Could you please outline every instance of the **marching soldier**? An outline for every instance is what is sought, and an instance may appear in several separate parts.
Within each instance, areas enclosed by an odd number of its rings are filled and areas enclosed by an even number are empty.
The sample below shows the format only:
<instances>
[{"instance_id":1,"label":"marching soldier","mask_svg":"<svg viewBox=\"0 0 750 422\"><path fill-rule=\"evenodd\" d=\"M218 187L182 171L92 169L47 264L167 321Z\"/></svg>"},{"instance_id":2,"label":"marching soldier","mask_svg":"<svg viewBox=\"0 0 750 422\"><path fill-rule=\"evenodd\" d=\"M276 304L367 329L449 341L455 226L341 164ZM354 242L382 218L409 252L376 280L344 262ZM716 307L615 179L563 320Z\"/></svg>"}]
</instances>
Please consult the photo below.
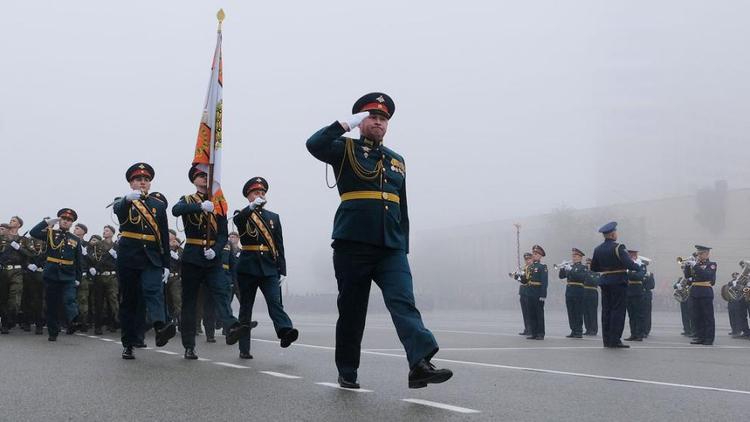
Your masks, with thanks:
<instances>
[{"instance_id":1,"label":"marching soldier","mask_svg":"<svg viewBox=\"0 0 750 422\"><path fill-rule=\"evenodd\" d=\"M519 282L519 298L522 314L524 325L524 330L519 335L527 336L531 335L528 316L528 302L525 290L529 279L529 269L533 263L532 254L526 251L523 256L525 265L522 272L515 274L514 278Z\"/></svg>"},{"instance_id":2,"label":"marching soldier","mask_svg":"<svg viewBox=\"0 0 750 422\"><path fill-rule=\"evenodd\" d=\"M645 266L638 262L638 251L632 249L627 251L632 261L636 262L639 268L638 270L628 270L627 274L628 282L626 301L626 310L629 322L630 332L630 337L626 338L625 341L642 341L644 329L643 302L644 290L643 283L646 273Z\"/></svg>"},{"instance_id":3,"label":"marching soldier","mask_svg":"<svg viewBox=\"0 0 750 422\"><path fill-rule=\"evenodd\" d=\"M336 332L336 364L338 369L340 386L346 388L359 388L357 381L361 342L365 325L368 298L372 279L380 287L400 339L406 351L410 371L408 379L410 388L426 387L430 383L442 383L453 377L451 370L435 368L430 359L438 352L438 344L431 332L425 328L415 304L411 274L407 258L409 241L409 223L406 195L404 158L382 144L389 122L395 111L395 105L390 97L382 93L370 93L357 100L352 109L353 115L343 121L337 121L313 134L307 141L307 149L316 158L332 166L336 171L341 203L336 214L333 231L334 265L339 290L338 303L339 316ZM359 126L360 139L345 138L341 136Z\"/></svg>"},{"instance_id":4,"label":"marching soldier","mask_svg":"<svg viewBox=\"0 0 750 422\"><path fill-rule=\"evenodd\" d=\"M110 226L104 226L102 237L95 235L90 238L88 256L90 265L89 272L93 279L94 301L94 327L96 335L101 335L104 322L108 321L109 331L113 332L118 323L119 306L117 298L118 293L117 264L114 253L116 254L116 245L112 240L114 232L114 228ZM105 315L105 310L109 311L109 315Z\"/></svg>"},{"instance_id":5,"label":"marching soldier","mask_svg":"<svg viewBox=\"0 0 750 422\"><path fill-rule=\"evenodd\" d=\"M596 336L598 333L598 317L599 295L598 289L599 283L599 274L595 272L591 271L591 258L586 259L587 273L584 279L584 296L583 300L584 316L584 325L585 329L584 336Z\"/></svg>"},{"instance_id":6,"label":"marching soldier","mask_svg":"<svg viewBox=\"0 0 750 422\"><path fill-rule=\"evenodd\" d=\"M92 281L89 272L88 243L84 238L88 231L87 225L78 222L73 229L73 233L80 241L84 262L84 266L87 270L84 273L77 288L76 299L79 308L80 320L82 327L81 332L88 332L89 302Z\"/></svg>"},{"instance_id":7,"label":"marching soldier","mask_svg":"<svg viewBox=\"0 0 750 422\"><path fill-rule=\"evenodd\" d=\"M572 338L582 338L583 332L583 320L584 308L583 304L584 294L584 286L585 280L588 275L588 269L582 262L584 254L579 248L572 248L572 264L568 264L559 269L559 279L567 279L565 297L566 305L571 333L565 337Z\"/></svg>"},{"instance_id":8,"label":"marching soldier","mask_svg":"<svg viewBox=\"0 0 750 422\"><path fill-rule=\"evenodd\" d=\"M23 312L26 316L27 324L35 323L35 334L42 335L45 321L44 314L44 284L43 273L46 260L46 241L32 238L25 239L22 251L27 258L27 271L24 272L24 289L23 294L25 299Z\"/></svg>"},{"instance_id":9,"label":"marching soldier","mask_svg":"<svg viewBox=\"0 0 750 422\"><path fill-rule=\"evenodd\" d=\"M643 327L643 337L648 338L650 334L651 328L653 301L653 291L655 288L655 280L653 272L647 272L645 275L643 284L644 288L643 307L644 322ZM648 267L648 263L644 263L647 271Z\"/></svg>"},{"instance_id":10,"label":"marching soldier","mask_svg":"<svg viewBox=\"0 0 750 422\"><path fill-rule=\"evenodd\" d=\"M611 222L598 229L604 237L604 242L596 247L592 259L591 270L600 273L599 284L601 288L602 300L602 318L603 344L605 348L629 348L629 346L622 343L621 338L624 327L628 286L627 282L628 278L627 274L628 270L638 271L641 267L631 259L625 246L617 242L617 222Z\"/></svg>"},{"instance_id":11,"label":"marching soldier","mask_svg":"<svg viewBox=\"0 0 750 422\"><path fill-rule=\"evenodd\" d=\"M225 278L221 262L221 253L227 241L228 233L226 216L214 212L214 204L206 198L208 185L206 173L192 166L188 173L189 180L194 184L197 190L195 194L183 196L172 209L172 214L176 217L182 217L186 236L185 247L181 260L182 305L181 324L181 335L185 359L194 360L198 358L195 352L196 318L196 306L199 288L205 286L205 293L211 297L221 320L228 329L226 340L227 345L235 344L249 329L241 324L232 314L231 303L231 286Z\"/></svg>"},{"instance_id":12,"label":"marching soldier","mask_svg":"<svg viewBox=\"0 0 750 422\"><path fill-rule=\"evenodd\" d=\"M168 223L166 213L168 203L165 197L157 192L149 192L155 172L151 166L142 162L133 165L126 172L126 178L131 190L123 197L115 200L113 209L120 226L120 239L115 253L120 290L120 320L122 331L123 359L134 359L133 348L136 344L142 343L141 332L145 325L143 312L154 327L157 347L162 347L176 334L175 324L167 318L164 303L163 285L167 280L169 273Z\"/></svg>"},{"instance_id":13,"label":"marching soldier","mask_svg":"<svg viewBox=\"0 0 750 422\"><path fill-rule=\"evenodd\" d=\"M535 244L532 248L532 258L533 262L529 270L529 280L526 287L529 322L531 333L526 339L543 340L545 335L544 304L546 300L548 281L548 270L546 265L541 263L541 259L547 255L542 247Z\"/></svg>"},{"instance_id":14,"label":"marching soldier","mask_svg":"<svg viewBox=\"0 0 750 422\"><path fill-rule=\"evenodd\" d=\"M254 177L243 185L243 194L250 204L235 215L233 220L240 233L240 239L242 246L237 271L240 290L240 318L243 324L251 327L252 311L257 291L259 288L265 299L269 315L272 320L282 348L286 348L298 339L299 333L294 327L290 318L283 308L281 294L280 277L286 276L286 263L284 251L282 228L279 215L265 208L268 183L263 177ZM240 358L251 359L250 350L250 337L249 333L240 339Z\"/></svg>"},{"instance_id":15,"label":"marching soldier","mask_svg":"<svg viewBox=\"0 0 750 422\"><path fill-rule=\"evenodd\" d=\"M709 260L710 248L705 246L695 245L697 253L697 262L693 265L687 265L684 269L684 274L691 286L690 293L690 297L693 298L693 308L696 338L690 344L712 345L715 337L715 325L713 303L713 287L715 283L716 273L717 268L716 263Z\"/></svg>"},{"instance_id":16,"label":"marching soldier","mask_svg":"<svg viewBox=\"0 0 750 422\"><path fill-rule=\"evenodd\" d=\"M57 218L44 220L31 229L30 236L40 240L46 239L47 256L43 274L46 287L46 319L48 330L48 341L56 341L59 331L58 317L60 308L63 308L68 328L66 334L72 334L84 327L80 320L75 289L80 283L84 270L84 266L81 243L79 238L69 232L70 227L77 218L77 213L69 208L63 208L57 212ZM59 225L58 230L54 229L55 224Z\"/></svg>"},{"instance_id":17,"label":"marching soldier","mask_svg":"<svg viewBox=\"0 0 750 422\"><path fill-rule=\"evenodd\" d=\"M170 315L178 320L180 328L181 326L182 298L182 291L180 273L181 275L181 259L183 252L180 239L177 238L177 234L175 230L171 229L169 231L170 259L170 272L166 287L166 299L168 310Z\"/></svg>"},{"instance_id":18,"label":"marching soldier","mask_svg":"<svg viewBox=\"0 0 750 422\"><path fill-rule=\"evenodd\" d=\"M23 224L23 220L17 216L13 216L7 226L6 233L0 239L0 316L1 320L0 329L0 334L9 334L9 330L16 325L23 294L23 272L26 265L26 258L21 250L22 239L18 234L18 230Z\"/></svg>"}]
</instances>

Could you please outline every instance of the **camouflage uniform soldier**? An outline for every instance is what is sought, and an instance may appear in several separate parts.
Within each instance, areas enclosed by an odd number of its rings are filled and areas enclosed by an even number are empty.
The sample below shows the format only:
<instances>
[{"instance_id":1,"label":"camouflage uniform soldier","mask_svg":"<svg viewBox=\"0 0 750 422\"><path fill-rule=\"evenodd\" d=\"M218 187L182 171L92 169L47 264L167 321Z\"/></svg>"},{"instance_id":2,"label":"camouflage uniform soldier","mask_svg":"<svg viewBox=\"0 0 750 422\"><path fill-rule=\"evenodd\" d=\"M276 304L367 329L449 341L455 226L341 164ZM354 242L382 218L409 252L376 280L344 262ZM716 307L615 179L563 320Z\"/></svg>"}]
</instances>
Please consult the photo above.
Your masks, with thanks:
<instances>
[{"instance_id":1,"label":"camouflage uniform soldier","mask_svg":"<svg viewBox=\"0 0 750 422\"><path fill-rule=\"evenodd\" d=\"M104 238L94 234L89 241L88 252L89 273L93 279L94 303L94 318L95 334L100 335L105 321L109 321L109 332L115 331L118 322L117 316L119 311L118 298L118 282L116 268L116 260L112 251L116 251L116 245L112 240L114 228L110 226L106 226L103 231Z\"/></svg>"},{"instance_id":2,"label":"camouflage uniform soldier","mask_svg":"<svg viewBox=\"0 0 750 422\"><path fill-rule=\"evenodd\" d=\"M76 299L79 309L79 320L82 324L82 332L88 332L90 288L92 281L89 273L85 272L80 282L80 284L77 288ZM80 239L83 257L84 266L88 266L88 242L84 241L84 236L87 234L88 230L87 226L81 223L75 225L72 233Z\"/></svg>"},{"instance_id":3,"label":"camouflage uniform soldier","mask_svg":"<svg viewBox=\"0 0 750 422\"><path fill-rule=\"evenodd\" d=\"M21 245L22 239L18 234L18 230L23 224L23 220L19 217L15 216L10 219L5 233L0 239L0 318L2 319L0 327L0 334L8 334L10 329L16 325L17 314L20 310L20 305L23 292L23 269L26 265L26 258L21 252Z\"/></svg>"},{"instance_id":4,"label":"camouflage uniform soldier","mask_svg":"<svg viewBox=\"0 0 750 422\"><path fill-rule=\"evenodd\" d=\"M44 287L43 272L46 261L46 241L30 238L24 239L22 251L27 258L27 266L23 276L23 295L22 306L23 312L26 317L26 324L35 324L35 334L42 335L45 321L44 314Z\"/></svg>"}]
</instances>

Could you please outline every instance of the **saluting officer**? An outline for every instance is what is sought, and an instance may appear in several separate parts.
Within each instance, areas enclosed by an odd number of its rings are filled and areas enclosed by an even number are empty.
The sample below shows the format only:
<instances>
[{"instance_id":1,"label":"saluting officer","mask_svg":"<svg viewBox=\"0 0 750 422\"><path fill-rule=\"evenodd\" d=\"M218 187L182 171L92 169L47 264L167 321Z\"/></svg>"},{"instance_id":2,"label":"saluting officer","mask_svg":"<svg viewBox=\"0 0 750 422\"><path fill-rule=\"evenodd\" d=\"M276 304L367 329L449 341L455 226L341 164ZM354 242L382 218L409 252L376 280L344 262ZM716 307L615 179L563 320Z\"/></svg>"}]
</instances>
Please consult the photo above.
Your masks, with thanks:
<instances>
[{"instance_id":1,"label":"saluting officer","mask_svg":"<svg viewBox=\"0 0 750 422\"><path fill-rule=\"evenodd\" d=\"M584 312L584 325L585 329L584 336L596 336L598 333L598 317L599 295L598 289L599 283L599 274L595 272L591 271L591 259L587 258L586 262L587 268L587 274L584 280L584 298L583 302Z\"/></svg>"},{"instance_id":2,"label":"saluting officer","mask_svg":"<svg viewBox=\"0 0 750 422\"><path fill-rule=\"evenodd\" d=\"M697 253L697 263L684 267L684 274L691 286L690 291L690 296L693 300L693 308L695 327L695 338L690 344L712 345L715 337L715 324L713 302L713 287L715 283L717 266L716 263L709 260L710 251L710 247L695 245Z\"/></svg>"},{"instance_id":3,"label":"saluting officer","mask_svg":"<svg viewBox=\"0 0 750 422\"><path fill-rule=\"evenodd\" d=\"M140 162L133 165L126 171L126 178L131 190L124 197L115 199L113 210L119 221L121 236L116 254L121 299L120 304L120 319L122 330L123 359L134 359L133 346L142 343L142 331L145 325L143 312L153 325L156 337L156 345L161 348L176 334L176 328L172 321L168 319L164 304L163 283L166 283L169 273L168 223L166 213L168 202L162 194L157 192L149 193L155 173L153 168L147 163Z\"/></svg>"},{"instance_id":4,"label":"saluting officer","mask_svg":"<svg viewBox=\"0 0 750 422\"><path fill-rule=\"evenodd\" d=\"M565 299L571 333L565 337L572 338L582 338L583 332L583 320L584 308L583 304L584 294L584 285L588 272L587 268L582 262L584 254L579 248L572 248L571 258L573 263L563 266L559 271L559 279L566 279L566 284Z\"/></svg>"},{"instance_id":5,"label":"saluting officer","mask_svg":"<svg viewBox=\"0 0 750 422\"><path fill-rule=\"evenodd\" d=\"M643 283L645 278L646 272L645 266L638 261L638 251L630 248L627 252L632 260L639 266L639 270L628 270L627 274L628 282L626 305L626 312L629 320L630 336L624 341L642 341L644 334L644 317L643 300L644 292Z\"/></svg>"},{"instance_id":6,"label":"saluting officer","mask_svg":"<svg viewBox=\"0 0 750 422\"><path fill-rule=\"evenodd\" d=\"M591 270L600 273L599 283L602 295L602 323L603 345L607 348L629 348L630 346L623 344L621 340L624 325L628 285L628 270L638 271L641 267L631 259L624 244L617 243L617 222L611 222L598 229L605 239L603 243L596 247L592 259Z\"/></svg>"},{"instance_id":7,"label":"saluting officer","mask_svg":"<svg viewBox=\"0 0 750 422\"><path fill-rule=\"evenodd\" d=\"M529 280L526 287L528 312L531 333L526 339L539 340L543 340L545 336L544 304L546 300L548 283L548 270L546 265L541 263L541 259L547 255L542 247L535 244L532 248L532 258L533 262L529 270Z\"/></svg>"},{"instance_id":8,"label":"saluting officer","mask_svg":"<svg viewBox=\"0 0 750 422\"><path fill-rule=\"evenodd\" d=\"M194 360L198 358L195 352L196 320L196 306L201 285L206 289L205 293L212 298L218 316L228 330L225 340L228 345L235 344L241 336L247 333L248 327L242 326L232 313L231 304L231 282L227 281L222 267L221 254L228 238L227 216L214 212L214 203L207 199L208 182L206 173L196 167L190 167L188 174L189 180L196 186L196 194L183 196L172 209L172 214L176 217L182 217L186 237L184 250L181 259L182 307L180 333L185 350L184 359Z\"/></svg>"},{"instance_id":9,"label":"saluting officer","mask_svg":"<svg viewBox=\"0 0 750 422\"><path fill-rule=\"evenodd\" d=\"M404 158L383 145L383 139L395 110L394 102L388 95L381 93L370 93L357 100L352 108L352 116L342 121L337 121L313 134L307 141L307 149L316 158L333 166L336 173L341 202L336 213L333 230L334 266L339 292L337 303L339 312L336 331L336 363L339 374L339 384L345 388L358 388L357 375L360 359L360 349L365 323L370 287L373 280L381 288L385 302L406 352L410 370L408 379L410 388L426 387L428 383L441 383L452 377L451 370L435 368L430 359L438 352L438 344L431 332L425 328L420 314L415 305L411 273L407 258L409 247L409 223L406 193ZM352 139L341 136L357 127L360 129L360 139Z\"/></svg>"},{"instance_id":10,"label":"saluting officer","mask_svg":"<svg viewBox=\"0 0 750 422\"><path fill-rule=\"evenodd\" d=\"M46 286L46 304L47 308L46 319L48 329L49 341L56 341L59 331L58 316L63 306L68 327L66 333L71 335L77 330L81 330L83 325L79 320L79 312L76 297L75 287L79 285L84 272L84 266L81 243L79 238L69 232L70 227L77 218L77 213L69 208L63 208L57 212L57 218L44 220L31 229L30 236L41 240L46 239L47 249L47 255L43 276ZM52 228L58 223L59 230Z\"/></svg>"}]
</instances>

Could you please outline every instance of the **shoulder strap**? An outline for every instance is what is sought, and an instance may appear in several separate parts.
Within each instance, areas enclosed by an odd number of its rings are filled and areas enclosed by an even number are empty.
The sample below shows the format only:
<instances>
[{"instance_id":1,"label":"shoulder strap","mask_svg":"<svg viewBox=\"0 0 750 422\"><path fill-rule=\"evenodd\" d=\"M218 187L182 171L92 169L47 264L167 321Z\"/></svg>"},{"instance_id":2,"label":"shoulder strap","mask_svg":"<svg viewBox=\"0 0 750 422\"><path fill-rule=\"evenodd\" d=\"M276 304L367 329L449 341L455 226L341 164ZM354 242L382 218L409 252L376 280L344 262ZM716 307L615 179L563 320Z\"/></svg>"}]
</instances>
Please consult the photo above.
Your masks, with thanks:
<instances>
[{"instance_id":1,"label":"shoulder strap","mask_svg":"<svg viewBox=\"0 0 750 422\"><path fill-rule=\"evenodd\" d=\"M158 224L154 215L150 211L146 205L140 200L134 200L132 203L137 212L142 216L149 226L153 232L157 242L159 246L160 251L162 251L162 247L161 236Z\"/></svg>"},{"instance_id":2,"label":"shoulder strap","mask_svg":"<svg viewBox=\"0 0 750 422\"><path fill-rule=\"evenodd\" d=\"M256 227L262 235L270 249L273 255L274 259L278 256L278 252L275 241L272 236L269 229L266 224L265 220L261 217L257 210L252 210L250 216L250 220Z\"/></svg>"}]
</instances>

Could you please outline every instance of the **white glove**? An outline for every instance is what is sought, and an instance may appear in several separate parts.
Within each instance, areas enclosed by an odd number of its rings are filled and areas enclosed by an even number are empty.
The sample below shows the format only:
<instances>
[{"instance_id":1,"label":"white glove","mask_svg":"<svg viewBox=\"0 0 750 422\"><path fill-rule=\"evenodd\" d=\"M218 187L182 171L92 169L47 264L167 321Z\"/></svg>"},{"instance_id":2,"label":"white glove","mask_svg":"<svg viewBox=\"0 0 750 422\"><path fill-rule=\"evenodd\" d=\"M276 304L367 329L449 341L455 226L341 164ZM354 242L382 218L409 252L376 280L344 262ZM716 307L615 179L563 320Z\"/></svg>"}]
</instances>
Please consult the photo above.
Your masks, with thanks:
<instances>
[{"instance_id":1,"label":"white glove","mask_svg":"<svg viewBox=\"0 0 750 422\"><path fill-rule=\"evenodd\" d=\"M59 218L49 218L44 220L49 227L51 227L58 223L59 222Z\"/></svg>"},{"instance_id":2,"label":"white glove","mask_svg":"<svg viewBox=\"0 0 750 422\"><path fill-rule=\"evenodd\" d=\"M117 251L113 248L109 250L109 254L115 259L117 259Z\"/></svg>"},{"instance_id":3,"label":"white glove","mask_svg":"<svg viewBox=\"0 0 750 422\"><path fill-rule=\"evenodd\" d=\"M252 202L251 202L249 206L250 210L254 210L258 207L261 206L266 203L266 200L260 197L258 197Z\"/></svg>"},{"instance_id":4,"label":"white glove","mask_svg":"<svg viewBox=\"0 0 750 422\"><path fill-rule=\"evenodd\" d=\"M543 302L547 299L545 297L541 297L540 296L539 301Z\"/></svg>"},{"instance_id":5,"label":"white glove","mask_svg":"<svg viewBox=\"0 0 750 422\"><path fill-rule=\"evenodd\" d=\"M201 209L206 212L210 212L209 213L214 211L214 206L213 202L209 201L203 201L201 204Z\"/></svg>"},{"instance_id":6,"label":"white glove","mask_svg":"<svg viewBox=\"0 0 750 422\"><path fill-rule=\"evenodd\" d=\"M216 256L216 254L213 249L204 249L204 255L207 260L213 260Z\"/></svg>"},{"instance_id":7,"label":"white glove","mask_svg":"<svg viewBox=\"0 0 750 422\"><path fill-rule=\"evenodd\" d=\"M167 283L170 272L169 268L164 268L163 271L162 281L165 285Z\"/></svg>"},{"instance_id":8,"label":"white glove","mask_svg":"<svg viewBox=\"0 0 750 422\"><path fill-rule=\"evenodd\" d=\"M142 192L137 190L133 190L125 195L124 197L127 201L131 202L135 200L137 200L141 198Z\"/></svg>"},{"instance_id":9,"label":"white glove","mask_svg":"<svg viewBox=\"0 0 750 422\"><path fill-rule=\"evenodd\" d=\"M87 256L87 250L86 248L82 248L82 254L83 256Z\"/></svg>"},{"instance_id":10,"label":"white glove","mask_svg":"<svg viewBox=\"0 0 750 422\"><path fill-rule=\"evenodd\" d=\"M13 249L18 250L20 249L20 244L14 241L13 240L10 244Z\"/></svg>"},{"instance_id":11,"label":"white glove","mask_svg":"<svg viewBox=\"0 0 750 422\"><path fill-rule=\"evenodd\" d=\"M287 276L281 275L279 281L280 284L285 281L286 277Z\"/></svg>"},{"instance_id":12,"label":"white glove","mask_svg":"<svg viewBox=\"0 0 750 422\"><path fill-rule=\"evenodd\" d=\"M32 272L36 272L38 268L35 264L29 264L27 267L28 270Z\"/></svg>"},{"instance_id":13,"label":"white glove","mask_svg":"<svg viewBox=\"0 0 750 422\"><path fill-rule=\"evenodd\" d=\"M80 286L80 281L76 280L75 282L75 286L77 287Z\"/></svg>"},{"instance_id":14,"label":"white glove","mask_svg":"<svg viewBox=\"0 0 750 422\"><path fill-rule=\"evenodd\" d=\"M236 255L237 258L239 258L241 254L240 252L237 252Z\"/></svg>"},{"instance_id":15,"label":"white glove","mask_svg":"<svg viewBox=\"0 0 750 422\"><path fill-rule=\"evenodd\" d=\"M348 126L348 132L359 126L364 119L370 115L369 111L365 111L353 115L344 121Z\"/></svg>"},{"instance_id":16,"label":"white glove","mask_svg":"<svg viewBox=\"0 0 750 422\"><path fill-rule=\"evenodd\" d=\"M170 256L175 260L179 260L179 255L176 251L172 250L171 252L170 250Z\"/></svg>"},{"instance_id":17,"label":"white glove","mask_svg":"<svg viewBox=\"0 0 750 422\"><path fill-rule=\"evenodd\" d=\"M91 267L89 270L90 275L92 276L96 276L97 272L95 268Z\"/></svg>"}]
</instances>

